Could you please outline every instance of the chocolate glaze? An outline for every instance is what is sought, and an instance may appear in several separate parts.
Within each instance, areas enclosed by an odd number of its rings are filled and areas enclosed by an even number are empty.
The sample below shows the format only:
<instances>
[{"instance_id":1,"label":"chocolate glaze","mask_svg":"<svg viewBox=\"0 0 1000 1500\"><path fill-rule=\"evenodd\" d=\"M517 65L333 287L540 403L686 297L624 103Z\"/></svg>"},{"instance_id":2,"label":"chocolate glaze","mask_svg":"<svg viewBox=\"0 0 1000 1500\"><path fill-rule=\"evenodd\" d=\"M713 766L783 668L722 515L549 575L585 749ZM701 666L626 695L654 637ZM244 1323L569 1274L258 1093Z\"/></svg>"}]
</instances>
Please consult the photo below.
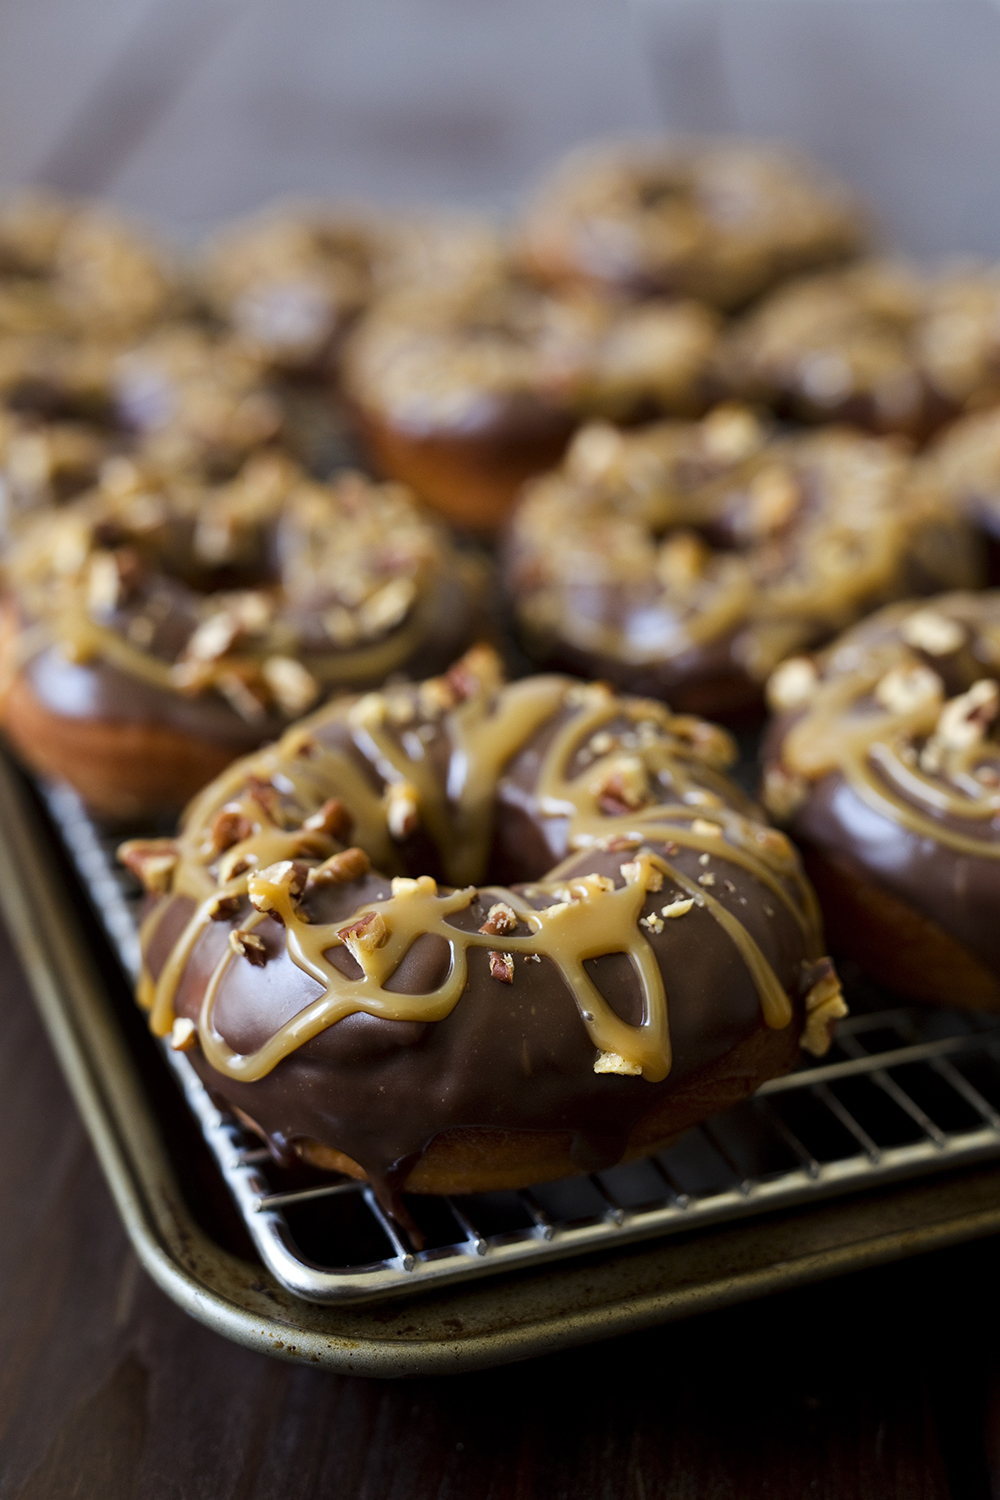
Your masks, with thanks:
<instances>
[{"instance_id":1,"label":"chocolate glaze","mask_svg":"<svg viewBox=\"0 0 1000 1500\"><path fill-rule=\"evenodd\" d=\"M955 770L946 760L934 771L924 762L927 744L975 683L983 686L996 675L995 633L1000 626L1000 592L988 592L945 595L921 605L915 602L885 608L835 642L813 662L814 684L802 704L777 716L762 745L766 799L770 787L793 799L784 821L807 855L815 851L852 878L880 886L937 925L996 974L1000 976L1000 816L983 816L975 798L988 799L1000 780L1000 756L990 710L954 754L967 757ZM890 671L931 672L940 686L923 723L908 722L905 713L892 722L890 700L877 696ZM926 619L960 627L959 643L948 649L925 650L911 622ZM825 742L823 774L801 775L788 741L795 732L801 744ZM908 793L905 783L887 773L888 763L925 777L927 798ZM832 709L826 709L824 694L839 694ZM951 800L936 806L934 797Z\"/></svg>"},{"instance_id":2,"label":"chocolate glaze","mask_svg":"<svg viewBox=\"0 0 1000 1500\"><path fill-rule=\"evenodd\" d=\"M695 908L684 919L669 921L650 940L666 979L674 1060L670 1076L660 1084L593 1072L594 1048L554 964L516 959L514 984L502 985L490 976L485 948L470 950L468 984L449 1017L433 1025L391 1021L357 1012L319 1034L254 1083L242 1083L215 1072L196 1051L191 1058L209 1088L251 1117L280 1150L301 1137L332 1144L363 1166L371 1180L389 1190L399 1181L398 1163L413 1164L439 1132L460 1126L570 1133L573 1159L581 1169L596 1170L620 1160L631 1129L669 1094L760 1029L760 1002L753 981L734 944L721 937L709 912ZM230 964L216 1000L215 1023L233 1050L250 1053L321 992L320 986L290 961L279 925L266 920L258 929L272 955L264 968ZM788 993L799 994L803 953L798 925L741 867L713 859L719 884L713 893L748 927ZM245 910L230 922L212 923L194 951L177 998L176 1014L197 1020L205 984ZM616 954L594 961L590 970L600 990L623 1019L633 1017L638 992L632 968ZM439 982L442 955L432 939L427 947L415 944L393 978L404 993L423 993ZM388 895L388 882L373 877L337 891L342 916ZM619 876L622 853L591 853L574 862L565 873ZM166 950L191 908L180 902L160 930ZM702 872L695 851L684 851L672 861L694 879ZM462 917L478 927L494 897L484 894ZM643 913L655 912L676 894L667 889L647 897ZM147 958L155 974L163 956L159 940Z\"/></svg>"},{"instance_id":3,"label":"chocolate glaze","mask_svg":"<svg viewBox=\"0 0 1000 1500\"><path fill-rule=\"evenodd\" d=\"M795 840L874 880L950 933L992 970L1000 975L1000 860L972 857L935 843L887 817L865 803L839 773L831 773L816 784L791 824ZM1000 830L988 829L994 843L1000 841Z\"/></svg>"}]
</instances>

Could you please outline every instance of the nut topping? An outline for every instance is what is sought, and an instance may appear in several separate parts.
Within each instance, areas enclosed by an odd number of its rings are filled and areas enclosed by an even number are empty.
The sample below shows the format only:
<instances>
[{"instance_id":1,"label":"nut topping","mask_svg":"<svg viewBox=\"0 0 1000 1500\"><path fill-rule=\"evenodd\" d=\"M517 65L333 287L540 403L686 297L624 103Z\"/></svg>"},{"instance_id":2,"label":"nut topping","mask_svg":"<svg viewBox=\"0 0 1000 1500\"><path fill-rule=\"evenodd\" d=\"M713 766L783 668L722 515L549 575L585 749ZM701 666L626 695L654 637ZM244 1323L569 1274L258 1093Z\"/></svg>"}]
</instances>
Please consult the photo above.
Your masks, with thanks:
<instances>
[{"instance_id":1,"label":"nut topping","mask_svg":"<svg viewBox=\"0 0 1000 1500\"><path fill-rule=\"evenodd\" d=\"M900 634L907 643L933 656L949 655L957 651L965 641L965 630L960 624L930 608L924 608L904 619L900 627Z\"/></svg>"},{"instance_id":2,"label":"nut topping","mask_svg":"<svg viewBox=\"0 0 1000 1500\"><path fill-rule=\"evenodd\" d=\"M310 871L308 866L299 861L283 860L256 871L249 877L248 892L251 905L259 912L269 912L279 916L276 904L285 894L295 902L304 893Z\"/></svg>"},{"instance_id":3,"label":"nut topping","mask_svg":"<svg viewBox=\"0 0 1000 1500\"><path fill-rule=\"evenodd\" d=\"M184 653L186 659L198 662L213 662L226 655L236 640L242 629L240 622L234 614L224 610L211 615L197 626L188 640Z\"/></svg>"},{"instance_id":4,"label":"nut topping","mask_svg":"<svg viewBox=\"0 0 1000 1500\"><path fill-rule=\"evenodd\" d=\"M620 867L620 873L627 883L642 881L645 869L645 890L653 892L657 892L663 888L663 873L654 865L637 861L623 863Z\"/></svg>"},{"instance_id":5,"label":"nut topping","mask_svg":"<svg viewBox=\"0 0 1000 1500\"><path fill-rule=\"evenodd\" d=\"M132 840L122 843L117 852L118 858L140 881L147 892L161 894L169 890L172 876L179 859L178 843L170 839Z\"/></svg>"},{"instance_id":6,"label":"nut topping","mask_svg":"<svg viewBox=\"0 0 1000 1500\"><path fill-rule=\"evenodd\" d=\"M343 840L350 835L354 820L344 801L339 798L331 798L324 802L319 809L304 820L302 826L305 831L322 833L339 840Z\"/></svg>"},{"instance_id":7,"label":"nut topping","mask_svg":"<svg viewBox=\"0 0 1000 1500\"><path fill-rule=\"evenodd\" d=\"M347 926L339 930L338 935L357 961L363 966L364 957L371 954L387 942L389 934L388 929L382 916L378 911L371 911Z\"/></svg>"},{"instance_id":8,"label":"nut topping","mask_svg":"<svg viewBox=\"0 0 1000 1500\"><path fill-rule=\"evenodd\" d=\"M198 1035L195 1023L188 1018L176 1018L169 1037L169 1046L176 1051L189 1051L195 1046L198 1040Z\"/></svg>"},{"instance_id":9,"label":"nut topping","mask_svg":"<svg viewBox=\"0 0 1000 1500\"><path fill-rule=\"evenodd\" d=\"M772 674L767 685L767 697L769 705L775 712L785 712L803 705L811 698L818 681L816 669L812 661L805 657L792 657L779 665Z\"/></svg>"},{"instance_id":10,"label":"nut topping","mask_svg":"<svg viewBox=\"0 0 1000 1500\"><path fill-rule=\"evenodd\" d=\"M643 761L636 756L621 756L603 768L601 775L590 784L590 789L596 798L601 811L611 816L621 816L645 806L649 799L649 786L647 770Z\"/></svg>"},{"instance_id":11,"label":"nut topping","mask_svg":"<svg viewBox=\"0 0 1000 1500\"><path fill-rule=\"evenodd\" d=\"M874 690L874 697L879 704L893 713L904 715L926 708L943 699L944 693L943 683L936 673L926 666L914 664L894 667L881 678Z\"/></svg>"},{"instance_id":12,"label":"nut topping","mask_svg":"<svg viewBox=\"0 0 1000 1500\"><path fill-rule=\"evenodd\" d=\"M931 775L940 772L946 754L970 749L984 740L988 728L1000 711L1000 689L993 679L980 679L965 693L947 702L942 709L935 729L920 755L920 767Z\"/></svg>"},{"instance_id":13,"label":"nut topping","mask_svg":"<svg viewBox=\"0 0 1000 1500\"><path fill-rule=\"evenodd\" d=\"M829 1049L833 1024L840 1018L848 1014L848 1008L843 999L840 982L831 960L824 956L817 963L803 963L803 981L810 986L805 997L806 1025L799 1044L814 1056L823 1056Z\"/></svg>"},{"instance_id":14,"label":"nut topping","mask_svg":"<svg viewBox=\"0 0 1000 1500\"><path fill-rule=\"evenodd\" d=\"M419 794L416 787L407 782L392 783L386 790L386 814L388 829L391 837L397 841L403 841L415 832L419 823Z\"/></svg>"},{"instance_id":15,"label":"nut topping","mask_svg":"<svg viewBox=\"0 0 1000 1500\"><path fill-rule=\"evenodd\" d=\"M510 906L503 902L498 902L490 907L486 920L478 929L480 933L484 934L504 936L514 932L517 926L517 915Z\"/></svg>"},{"instance_id":16,"label":"nut topping","mask_svg":"<svg viewBox=\"0 0 1000 1500\"><path fill-rule=\"evenodd\" d=\"M252 836L254 829L254 825L237 806L224 806L215 816L211 823L210 834L213 847L217 852L221 853Z\"/></svg>"},{"instance_id":17,"label":"nut topping","mask_svg":"<svg viewBox=\"0 0 1000 1500\"><path fill-rule=\"evenodd\" d=\"M360 879L369 873L371 866L369 857L363 849L355 846L337 853L309 872L308 885L346 884Z\"/></svg>"},{"instance_id":18,"label":"nut topping","mask_svg":"<svg viewBox=\"0 0 1000 1500\"><path fill-rule=\"evenodd\" d=\"M275 700L283 712L290 717L297 717L304 713L316 702L320 692L319 684L309 671L296 659L286 656L274 655L266 659L261 669L262 675Z\"/></svg>"},{"instance_id":19,"label":"nut topping","mask_svg":"<svg viewBox=\"0 0 1000 1500\"><path fill-rule=\"evenodd\" d=\"M268 957L266 948L262 939L255 933L237 929L230 932L229 937L230 946L237 955L245 958L254 966L261 967L265 965Z\"/></svg>"},{"instance_id":20,"label":"nut topping","mask_svg":"<svg viewBox=\"0 0 1000 1500\"><path fill-rule=\"evenodd\" d=\"M236 915L241 905L241 897L235 894L227 894L219 893L213 899L208 909L208 914L212 921L227 920Z\"/></svg>"},{"instance_id":21,"label":"nut topping","mask_svg":"<svg viewBox=\"0 0 1000 1500\"><path fill-rule=\"evenodd\" d=\"M490 975L493 979L506 984L512 984L514 979L514 966L512 953L504 953L490 949L488 957Z\"/></svg>"},{"instance_id":22,"label":"nut topping","mask_svg":"<svg viewBox=\"0 0 1000 1500\"><path fill-rule=\"evenodd\" d=\"M642 1072L642 1065L627 1060L618 1053L611 1051L604 1051L599 1054L593 1065L594 1072L600 1074L605 1073L616 1074L622 1076L640 1076Z\"/></svg>"}]
</instances>

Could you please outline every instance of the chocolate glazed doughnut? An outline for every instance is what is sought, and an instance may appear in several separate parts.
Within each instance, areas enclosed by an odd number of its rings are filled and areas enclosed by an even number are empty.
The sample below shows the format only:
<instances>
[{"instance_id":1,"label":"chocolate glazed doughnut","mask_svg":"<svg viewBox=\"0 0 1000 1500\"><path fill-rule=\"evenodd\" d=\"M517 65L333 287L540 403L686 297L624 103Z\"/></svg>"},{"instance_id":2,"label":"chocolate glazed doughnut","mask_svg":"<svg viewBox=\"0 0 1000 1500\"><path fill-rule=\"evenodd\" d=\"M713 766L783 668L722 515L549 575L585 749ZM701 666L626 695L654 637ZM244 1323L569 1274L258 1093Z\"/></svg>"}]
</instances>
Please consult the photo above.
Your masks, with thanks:
<instances>
[{"instance_id":1,"label":"chocolate glazed doughnut","mask_svg":"<svg viewBox=\"0 0 1000 1500\"><path fill-rule=\"evenodd\" d=\"M664 413L698 415L708 401L707 372L718 338L719 318L712 310L692 301L651 301L631 307L606 297L548 295L501 269L491 276L453 286L401 291L378 302L348 340L342 364L343 388L360 432L378 471L411 484L427 502L466 529L490 533L506 517L524 480L557 462L578 422L593 414L624 421Z\"/></svg>"},{"instance_id":2,"label":"chocolate glazed doughnut","mask_svg":"<svg viewBox=\"0 0 1000 1500\"><path fill-rule=\"evenodd\" d=\"M156 895L141 935L145 966L139 993L154 1032L185 1048L208 1087L255 1126L275 1151L370 1180L397 1213L399 1191L462 1192L523 1185L645 1153L794 1064L801 1046L821 1054L844 1007L797 858L784 835L762 825L723 771L734 751L726 733L653 704L550 675L503 687L494 653L477 647L444 678L336 703L289 731L280 743L234 766L190 806L177 839L123 845L122 856ZM521 884L482 887L486 874Z\"/></svg>"},{"instance_id":3,"label":"chocolate glazed doughnut","mask_svg":"<svg viewBox=\"0 0 1000 1500\"><path fill-rule=\"evenodd\" d=\"M608 678L624 689L665 697L675 707L716 717L759 709L766 676L790 652L820 643L859 615L898 596L977 584L982 573L978 546L946 490L927 476L901 439L875 439L846 428L778 434L745 406L720 405L701 422L664 422L626 433L596 423L578 433L561 468L527 485L508 532L503 576L526 650L540 664Z\"/></svg>"},{"instance_id":4,"label":"chocolate glazed doughnut","mask_svg":"<svg viewBox=\"0 0 1000 1500\"><path fill-rule=\"evenodd\" d=\"M597 145L572 153L541 184L517 235L516 250L528 274L553 285L596 285L638 295L694 296L722 309L735 309L790 274L845 259L859 250L867 236L856 202L822 167L783 148L756 141L664 139Z\"/></svg>"},{"instance_id":5,"label":"chocolate glazed doughnut","mask_svg":"<svg viewBox=\"0 0 1000 1500\"><path fill-rule=\"evenodd\" d=\"M818 890L834 949L852 956L881 983L919 1000L1000 1011L1000 750L996 730L1000 699L1000 593L991 591L892 605L847 633L817 657L790 658L769 683L769 697L779 715L768 738L764 787L765 804L792 830Z\"/></svg>"},{"instance_id":6,"label":"chocolate glazed doughnut","mask_svg":"<svg viewBox=\"0 0 1000 1500\"><path fill-rule=\"evenodd\" d=\"M61 509L30 520L10 548L0 624L0 719L5 733L33 769L70 781L95 811L118 819L176 810L232 760L277 733L330 692L378 683L395 670L438 670L471 640L482 620L473 596L483 583L481 568L461 557L400 485L378 485L347 472L327 486L308 481L291 461L265 453L225 486L161 479L124 458L108 464L98 488Z\"/></svg>"}]
</instances>

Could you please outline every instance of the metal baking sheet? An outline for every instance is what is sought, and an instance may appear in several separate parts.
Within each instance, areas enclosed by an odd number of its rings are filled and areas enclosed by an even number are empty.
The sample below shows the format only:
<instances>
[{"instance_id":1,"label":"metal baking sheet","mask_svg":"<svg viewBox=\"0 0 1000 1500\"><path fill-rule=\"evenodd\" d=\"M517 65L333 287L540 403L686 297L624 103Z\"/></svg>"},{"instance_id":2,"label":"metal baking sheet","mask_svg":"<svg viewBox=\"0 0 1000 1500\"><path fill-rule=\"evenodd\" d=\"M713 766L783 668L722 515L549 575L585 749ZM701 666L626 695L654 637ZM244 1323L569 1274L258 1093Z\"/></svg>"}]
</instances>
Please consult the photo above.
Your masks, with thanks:
<instances>
[{"instance_id":1,"label":"metal baking sheet","mask_svg":"<svg viewBox=\"0 0 1000 1500\"><path fill-rule=\"evenodd\" d=\"M714 1198L760 1196L752 1216L686 1222L680 1233L628 1245L613 1204L603 1206L601 1238L590 1242L591 1254L556 1263L499 1263L495 1279L428 1288L427 1294L376 1306L321 1306L292 1295L269 1271L213 1241L195 1219L168 1161L159 1125L95 964L93 935L81 932L73 910L80 902L46 848L47 832L19 775L5 762L0 765L0 898L45 1020L140 1259L163 1288L196 1317L241 1342L282 1356L358 1373L396 1375L479 1367L660 1322L776 1289L995 1231L1000 1225L1000 1171L983 1157L997 1152L987 1077L969 1064L974 1053L989 1073L996 1039L993 1026L950 1031L880 1054L878 1068L857 1052L824 1066L810 1086L835 1093L860 1081L890 1100L899 1070L928 1068L954 1094L951 1069L970 1086L956 1093L982 1119L982 1137L962 1159L950 1154L957 1138L974 1132L942 1129L908 1077L905 1096L922 1113L925 1125L893 1099L913 1128L934 1125L945 1142L933 1145L935 1173L905 1182L870 1177L868 1189L840 1199L766 1200L761 1186L738 1173L737 1141L713 1123L717 1157L735 1176L719 1178ZM880 1148L870 1120L851 1114L876 1152L905 1151L915 1140ZM874 1013L848 1039L848 1050L865 1049ZM552 1219L553 1235L536 1237L548 1247L577 1222ZM766 1097L768 1111L796 1089L774 1084ZM798 1170L813 1183L817 1169L801 1161ZM912 1173L915 1163L892 1157L892 1164ZM908 1012L894 1012L888 1024L904 1025ZM467 1257L488 1262L473 1243Z\"/></svg>"},{"instance_id":2,"label":"metal baking sheet","mask_svg":"<svg viewBox=\"0 0 1000 1500\"><path fill-rule=\"evenodd\" d=\"M856 986L859 1011L841 1024L830 1056L762 1086L752 1100L689 1131L673 1146L643 1161L522 1191L444 1198L409 1197L408 1207L426 1242L421 1247L385 1214L370 1187L347 1178L281 1170L257 1140L214 1104L185 1055L162 1047L264 1264L289 1291L314 1302L343 1304L385 1299L640 1239L673 1234L1000 1155L1000 1022L991 1017L891 1003ZM70 787L52 784L43 789L48 809L130 978L139 974L138 886L115 860L116 838L92 819Z\"/></svg>"}]
</instances>

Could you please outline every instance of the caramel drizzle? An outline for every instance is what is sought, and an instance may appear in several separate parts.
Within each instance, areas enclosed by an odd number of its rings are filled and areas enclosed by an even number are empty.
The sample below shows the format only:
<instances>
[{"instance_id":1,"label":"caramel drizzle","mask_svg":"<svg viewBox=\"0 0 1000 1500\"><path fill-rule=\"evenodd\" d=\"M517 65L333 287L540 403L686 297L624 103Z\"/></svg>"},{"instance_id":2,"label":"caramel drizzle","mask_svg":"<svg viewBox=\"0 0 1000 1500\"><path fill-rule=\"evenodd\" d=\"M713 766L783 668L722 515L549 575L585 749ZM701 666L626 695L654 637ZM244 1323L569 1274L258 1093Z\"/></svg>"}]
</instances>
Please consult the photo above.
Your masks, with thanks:
<instances>
[{"instance_id":1,"label":"caramel drizzle","mask_svg":"<svg viewBox=\"0 0 1000 1500\"><path fill-rule=\"evenodd\" d=\"M998 765L1000 746L987 738L946 750L936 774L920 769L914 745L929 738L935 730L943 704L941 699L930 699L907 710L861 708L882 678L896 666L923 666L925 661L894 633L865 648L854 648L856 662L847 668L834 661L832 675L816 684L804 713L787 733L780 756L789 770L812 782L836 770L864 803L889 820L962 854L1000 860L1000 841L953 829L940 819L951 817L971 825L986 824L1000 812L1000 790L990 790L974 776L978 764ZM877 617L898 628L913 610L912 606L893 606Z\"/></svg>"},{"instance_id":2,"label":"caramel drizzle","mask_svg":"<svg viewBox=\"0 0 1000 1500\"><path fill-rule=\"evenodd\" d=\"M667 995L657 956L638 922L647 894L668 880L711 914L739 951L758 991L766 1025L780 1030L792 1020L792 1004L756 942L735 915L663 856L639 847L647 841L695 849L743 866L794 914L811 954L819 955L819 924L813 899L786 838L736 813L710 785L726 786L718 768L727 758L729 738L702 725L708 746L691 744L695 722L674 717L659 703L619 699L604 687L575 688L564 678L536 677L495 692L480 691L450 711L444 724L451 742L449 786L443 789L427 763L412 758L390 731L381 694L325 708L274 746L236 764L196 799L185 818L173 891L198 903L156 984L144 973L139 995L157 1035L170 1032L180 977L220 895L252 896L283 922L288 956L324 991L251 1054L235 1053L214 1027L214 1004L229 964L241 961L230 947L219 961L205 991L197 1030L206 1058L222 1074L249 1081L261 1078L309 1038L357 1011L394 1020L439 1021L449 1014L465 989L471 946L554 962L599 1053L616 1055L625 1070L659 1082L672 1067ZM426 826L437 836L453 890L440 893L431 877L393 880L393 895L333 924L310 924L273 867L282 860L323 858L337 847L325 836L286 826L258 799L261 781L290 792L301 817L332 794L342 796L356 816L355 837L379 868L398 868L382 797L346 751L322 740L322 729L336 721L388 784L403 779L418 788ZM495 935L462 930L447 920L470 905L478 889L466 880L481 866L489 847L494 791L505 764L536 730L566 709L570 711L543 756L535 797L544 813L569 820L569 847L577 851L528 893L551 903L538 906L508 890L491 893L511 907L528 934ZM596 790L617 761L614 748L569 776L572 758L602 727L624 718L639 728L638 758L678 799L617 816L602 813ZM383 987L414 940L430 932L450 944L449 970L437 990L414 996ZM619 1019L585 971L586 959L626 952L642 988L642 1020L633 1026ZM623 853L622 886L601 875L562 876L588 847L603 847L618 835L632 843ZM345 930L371 912L385 925L382 945L349 944L363 977L350 980L331 963L328 953L345 942ZM254 832L218 859L207 836L211 820L224 805L251 820ZM152 912L142 936L146 951L166 902ZM264 918L255 913L240 928L250 933Z\"/></svg>"}]
</instances>

